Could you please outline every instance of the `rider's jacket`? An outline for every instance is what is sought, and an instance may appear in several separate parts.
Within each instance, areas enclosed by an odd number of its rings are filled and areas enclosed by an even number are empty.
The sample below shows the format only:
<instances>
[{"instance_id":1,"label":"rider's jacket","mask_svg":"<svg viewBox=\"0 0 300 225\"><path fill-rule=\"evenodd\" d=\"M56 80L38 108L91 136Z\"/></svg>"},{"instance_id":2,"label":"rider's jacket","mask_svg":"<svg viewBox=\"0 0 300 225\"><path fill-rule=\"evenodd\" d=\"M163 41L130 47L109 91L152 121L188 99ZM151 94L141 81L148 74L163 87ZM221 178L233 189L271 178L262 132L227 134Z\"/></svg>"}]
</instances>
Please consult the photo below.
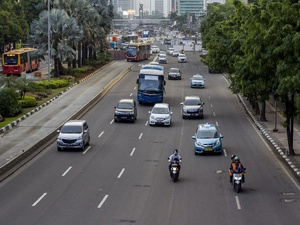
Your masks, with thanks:
<instances>
[{"instance_id":1,"label":"rider's jacket","mask_svg":"<svg viewBox=\"0 0 300 225\"><path fill-rule=\"evenodd\" d=\"M179 156L178 154L176 155L172 154L168 159L170 160L167 160L171 163L175 161L176 160L178 160L179 163L181 160L180 154Z\"/></svg>"},{"instance_id":2,"label":"rider's jacket","mask_svg":"<svg viewBox=\"0 0 300 225\"><path fill-rule=\"evenodd\" d=\"M231 177L233 173L233 171L237 170L243 174L245 173L245 171L244 167L241 162L232 162L230 165L230 167L229 172Z\"/></svg>"}]
</instances>

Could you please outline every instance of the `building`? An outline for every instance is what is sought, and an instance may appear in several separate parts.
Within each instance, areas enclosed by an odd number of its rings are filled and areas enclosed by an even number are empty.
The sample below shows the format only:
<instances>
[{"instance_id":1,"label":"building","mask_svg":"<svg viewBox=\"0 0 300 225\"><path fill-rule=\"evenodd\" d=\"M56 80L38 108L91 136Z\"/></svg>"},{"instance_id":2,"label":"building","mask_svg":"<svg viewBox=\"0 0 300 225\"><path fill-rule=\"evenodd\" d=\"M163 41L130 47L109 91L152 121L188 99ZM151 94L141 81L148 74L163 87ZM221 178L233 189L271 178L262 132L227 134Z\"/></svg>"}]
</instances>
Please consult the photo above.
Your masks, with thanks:
<instances>
[{"instance_id":1,"label":"building","mask_svg":"<svg viewBox=\"0 0 300 225\"><path fill-rule=\"evenodd\" d=\"M175 10L177 13L177 14L182 16L183 15L187 13L191 14L189 15L193 14L198 18L203 15L206 1L204 0L177 0L177 5L175 2Z\"/></svg>"}]
</instances>

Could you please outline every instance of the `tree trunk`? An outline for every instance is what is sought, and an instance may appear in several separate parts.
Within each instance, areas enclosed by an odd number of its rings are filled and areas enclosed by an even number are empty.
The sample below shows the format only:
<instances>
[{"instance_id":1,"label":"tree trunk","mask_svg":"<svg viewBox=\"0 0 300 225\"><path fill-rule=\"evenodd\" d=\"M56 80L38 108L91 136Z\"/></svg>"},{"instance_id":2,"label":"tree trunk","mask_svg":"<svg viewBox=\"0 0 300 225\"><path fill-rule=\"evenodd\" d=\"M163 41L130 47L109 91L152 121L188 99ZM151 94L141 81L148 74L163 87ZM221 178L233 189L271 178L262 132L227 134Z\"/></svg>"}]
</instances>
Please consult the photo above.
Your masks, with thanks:
<instances>
[{"instance_id":1,"label":"tree trunk","mask_svg":"<svg viewBox=\"0 0 300 225\"><path fill-rule=\"evenodd\" d=\"M82 67L82 44L80 41L78 44L78 66L79 68Z\"/></svg>"},{"instance_id":2,"label":"tree trunk","mask_svg":"<svg viewBox=\"0 0 300 225\"><path fill-rule=\"evenodd\" d=\"M293 129L294 123L294 112L295 108L294 97L294 92L291 96L291 100L287 95L286 98L285 104L286 110L285 108L286 114L286 128L288 144L288 155L295 155L295 153L293 147L293 133L294 127Z\"/></svg>"},{"instance_id":3,"label":"tree trunk","mask_svg":"<svg viewBox=\"0 0 300 225\"><path fill-rule=\"evenodd\" d=\"M266 101L264 100L261 105L260 117L260 121L267 121L266 117L265 113L266 115Z\"/></svg>"}]
</instances>

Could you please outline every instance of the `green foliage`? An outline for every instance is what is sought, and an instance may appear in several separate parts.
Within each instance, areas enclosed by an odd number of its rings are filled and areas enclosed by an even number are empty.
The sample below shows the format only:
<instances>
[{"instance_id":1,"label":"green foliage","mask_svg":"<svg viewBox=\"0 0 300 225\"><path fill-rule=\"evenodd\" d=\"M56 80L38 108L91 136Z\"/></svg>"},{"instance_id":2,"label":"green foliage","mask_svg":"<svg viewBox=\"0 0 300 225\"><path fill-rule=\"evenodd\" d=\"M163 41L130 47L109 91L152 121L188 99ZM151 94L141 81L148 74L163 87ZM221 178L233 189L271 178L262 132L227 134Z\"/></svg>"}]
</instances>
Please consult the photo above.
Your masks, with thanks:
<instances>
[{"instance_id":1,"label":"green foliage","mask_svg":"<svg viewBox=\"0 0 300 225\"><path fill-rule=\"evenodd\" d=\"M4 117L8 117L17 115L20 111L21 107L19 103L18 102L19 95L18 94L13 88L4 88L0 89L0 115L2 115Z\"/></svg>"},{"instance_id":2,"label":"green foliage","mask_svg":"<svg viewBox=\"0 0 300 225\"><path fill-rule=\"evenodd\" d=\"M35 98L34 97L26 96L24 98L18 101L22 108L28 108L33 107L37 105L37 102Z\"/></svg>"},{"instance_id":3,"label":"green foliage","mask_svg":"<svg viewBox=\"0 0 300 225\"><path fill-rule=\"evenodd\" d=\"M85 67L75 68L67 68L66 70L66 74L74 76L79 76L84 73L93 69L93 67L91 66L83 66Z\"/></svg>"},{"instance_id":4,"label":"green foliage","mask_svg":"<svg viewBox=\"0 0 300 225\"><path fill-rule=\"evenodd\" d=\"M37 84L38 85L46 89L55 89L65 87L69 85L69 81L66 79L52 79L50 80L46 80L38 81Z\"/></svg>"}]
</instances>

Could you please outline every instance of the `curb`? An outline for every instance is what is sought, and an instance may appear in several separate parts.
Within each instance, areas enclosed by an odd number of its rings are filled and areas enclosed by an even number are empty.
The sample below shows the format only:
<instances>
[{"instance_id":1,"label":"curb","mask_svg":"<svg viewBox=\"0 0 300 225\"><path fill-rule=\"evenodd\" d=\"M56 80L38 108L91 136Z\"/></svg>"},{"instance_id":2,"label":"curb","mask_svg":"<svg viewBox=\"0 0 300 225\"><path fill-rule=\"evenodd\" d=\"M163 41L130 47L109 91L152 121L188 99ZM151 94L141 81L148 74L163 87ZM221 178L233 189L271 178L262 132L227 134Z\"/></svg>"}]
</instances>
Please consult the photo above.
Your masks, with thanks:
<instances>
[{"instance_id":1,"label":"curb","mask_svg":"<svg viewBox=\"0 0 300 225\"><path fill-rule=\"evenodd\" d=\"M239 94L237 94L238 97L240 101L245 109L247 114L249 115L256 126L261 132L263 135L268 141L277 151L282 157L292 170L297 176L297 177L300 181L300 171L290 159L282 149L276 142L268 133L263 127L256 119L246 105L241 95Z\"/></svg>"},{"instance_id":2,"label":"curb","mask_svg":"<svg viewBox=\"0 0 300 225\"><path fill-rule=\"evenodd\" d=\"M112 62L107 64L100 68L84 78L78 81L80 82L76 83L75 83L67 88L51 99L44 103L38 107L32 110L18 119L9 124L4 127L0 129L0 135L1 135L7 132L17 126L19 123L20 122L24 120L33 114L37 112L49 104L60 96L64 93L80 83L88 79L93 76L100 71L106 67L114 63L115 61Z\"/></svg>"},{"instance_id":3,"label":"curb","mask_svg":"<svg viewBox=\"0 0 300 225\"><path fill-rule=\"evenodd\" d=\"M38 141L35 145L26 150L23 150L23 152L5 164L0 166L0 181L2 181L13 173L42 151L44 150L39 148L43 146L49 146L51 140L57 136L57 128L42 139ZM125 69L113 79L95 96L89 101L80 109L75 113L68 118L67 120L79 118L92 108L96 103L102 99L102 98L118 81L134 67L134 65L126 69ZM54 97L52 101L50 100L48 104L44 103L47 105L58 97ZM90 77L100 70L98 70L87 77ZM89 78L84 78L78 83L80 83ZM59 96L65 92L61 92ZM59 126L60 128L64 123ZM71 88L70 86L67 90ZM75 83L72 87L75 86Z\"/></svg>"}]
</instances>

